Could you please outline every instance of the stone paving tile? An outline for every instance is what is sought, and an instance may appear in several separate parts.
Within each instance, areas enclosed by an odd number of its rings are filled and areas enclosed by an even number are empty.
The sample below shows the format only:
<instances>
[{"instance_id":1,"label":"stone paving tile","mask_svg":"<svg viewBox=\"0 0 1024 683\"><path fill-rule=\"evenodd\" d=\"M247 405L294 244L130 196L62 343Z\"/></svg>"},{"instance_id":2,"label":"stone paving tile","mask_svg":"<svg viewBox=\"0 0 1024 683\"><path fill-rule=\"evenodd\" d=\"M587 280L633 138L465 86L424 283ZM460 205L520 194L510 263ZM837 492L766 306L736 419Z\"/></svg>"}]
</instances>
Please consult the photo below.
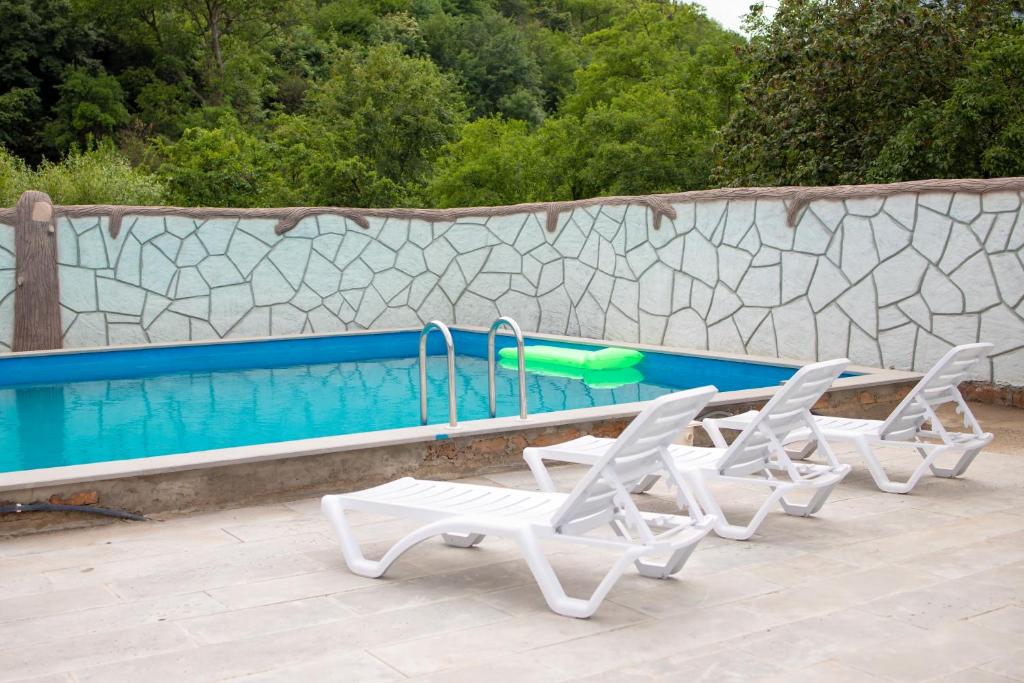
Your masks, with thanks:
<instances>
[{"instance_id":1,"label":"stone paving tile","mask_svg":"<svg viewBox=\"0 0 1024 683\"><path fill-rule=\"evenodd\" d=\"M913 638L921 634L921 630L910 625L853 608L786 624L772 629L770 634L749 639L743 646L743 651L761 659L769 660L787 670L804 669L852 652L887 642L893 639Z\"/></svg>"},{"instance_id":2,"label":"stone paving tile","mask_svg":"<svg viewBox=\"0 0 1024 683\"><path fill-rule=\"evenodd\" d=\"M939 581L925 572L893 566L883 566L869 569L859 570L822 579L811 579L781 591L754 598L743 603L744 608L763 613L784 617L790 621L828 614L835 611L866 604L881 597L898 593Z\"/></svg>"},{"instance_id":3,"label":"stone paving tile","mask_svg":"<svg viewBox=\"0 0 1024 683\"><path fill-rule=\"evenodd\" d=\"M820 683L824 682L833 683L882 683L888 680L855 669L833 661L830 661L795 670L789 670L777 675L766 677L756 677L745 679L749 681L757 681L757 683Z\"/></svg>"},{"instance_id":4,"label":"stone paving tile","mask_svg":"<svg viewBox=\"0 0 1024 683\"><path fill-rule=\"evenodd\" d=\"M25 647L0 650L0 681L8 681L130 660L134 661L157 653L180 652L187 650L195 644L181 628L171 623L158 623L114 631L64 638L58 643L43 643Z\"/></svg>"},{"instance_id":5,"label":"stone paving tile","mask_svg":"<svg viewBox=\"0 0 1024 683\"><path fill-rule=\"evenodd\" d=\"M664 582L654 581L636 582L633 588L617 591L613 599L620 604L628 605L650 616L663 617L696 608L731 603L779 591L783 586L763 579L756 572L746 568L742 568L700 576L675 579L670 590L665 590Z\"/></svg>"},{"instance_id":6,"label":"stone paving tile","mask_svg":"<svg viewBox=\"0 0 1024 683\"><path fill-rule=\"evenodd\" d=\"M898 638L840 655L837 659L847 666L878 676L896 681L923 681L963 669L986 665L1002 658L1019 646L1019 637L1001 633L968 622L952 622L903 638ZM1013 667L1011 661L1001 669L1007 670Z\"/></svg>"},{"instance_id":7,"label":"stone paving tile","mask_svg":"<svg viewBox=\"0 0 1024 683\"><path fill-rule=\"evenodd\" d=\"M241 640L318 624L324 624L350 617L353 612L327 597L315 597L214 614L181 620L177 623L199 642L209 644Z\"/></svg>"},{"instance_id":8,"label":"stone paving tile","mask_svg":"<svg viewBox=\"0 0 1024 683\"><path fill-rule=\"evenodd\" d=\"M314 499L173 518L154 524L120 524L19 538L0 546L0 680L87 681L351 680L384 681L618 681L675 680L870 683L927 680L990 683L1024 680L1020 635L1024 632L1024 459L984 453L963 480L925 479L913 495L897 496L878 492L860 468L816 517L805 519L772 513L756 537L743 543L708 537L676 578L656 582L627 572L594 618L580 622L550 613L514 543L493 537L471 550L451 548L435 540L415 547L379 581L353 575L347 569ZM571 594L589 594L611 561L605 550L549 542L542 545ZM351 519L369 554L381 552L414 526L364 514ZM671 507L672 493L662 484L635 499L644 510ZM748 515L762 493L741 488L731 492L730 511ZM480 479L533 489L528 473L522 470ZM557 470L558 486L568 487L582 470L569 466Z\"/></svg>"},{"instance_id":9,"label":"stone paving tile","mask_svg":"<svg viewBox=\"0 0 1024 683\"><path fill-rule=\"evenodd\" d=\"M374 614L380 612L436 602L440 595L451 598L493 591L534 582L525 562L518 560L483 565L451 572L432 574L398 582L376 582L376 586L344 592L334 597L335 601L355 614Z\"/></svg>"},{"instance_id":10,"label":"stone paving tile","mask_svg":"<svg viewBox=\"0 0 1024 683\"><path fill-rule=\"evenodd\" d=\"M51 590L0 600L0 624L33 617L37 618L112 604L120 601L117 595L103 585L83 589L65 590Z\"/></svg>"},{"instance_id":11,"label":"stone paving tile","mask_svg":"<svg viewBox=\"0 0 1024 683\"><path fill-rule=\"evenodd\" d=\"M710 645L745 635L760 633L780 624L780 619L774 616L752 612L736 605L724 605L688 611L684 614L664 619L657 619L535 650L535 656L546 665L570 675L581 677L668 656L689 654L695 656L706 653Z\"/></svg>"},{"instance_id":12,"label":"stone paving tile","mask_svg":"<svg viewBox=\"0 0 1024 683\"><path fill-rule=\"evenodd\" d=\"M380 581L355 575L341 567L336 567L331 569L298 574L250 583L230 585L206 590L206 593L229 609L240 609L314 597L331 595L353 589L376 587Z\"/></svg>"},{"instance_id":13,"label":"stone paving tile","mask_svg":"<svg viewBox=\"0 0 1024 683\"><path fill-rule=\"evenodd\" d=\"M38 574L25 574L27 575L2 577L2 582L3 590L5 599L36 593L44 592L52 589L52 584L46 576Z\"/></svg>"},{"instance_id":14,"label":"stone paving tile","mask_svg":"<svg viewBox=\"0 0 1024 683\"><path fill-rule=\"evenodd\" d=\"M358 650L438 633L485 626L506 619L509 615L472 599L462 599L435 603L424 606L363 617L345 619L228 642L200 646L159 655L74 671L75 678L81 683L96 681L146 680L211 681L263 672L276 668L295 665L348 650Z\"/></svg>"},{"instance_id":15,"label":"stone paving tile","mask_svg":"<svg viewBox=\"0 0 1024 683\"><path fill-rule=\"evenodd\" d=\"M470 629L371 649L374 655L408 676L426 675L444 669L475 662L481 662L599 633L611 631L620 627L642 621L645 615L625 607L609 604L607 609L587 620L568 620L553 614L531 613L490 625L485 629Z\"/></svg>"},{"instance_id":16,"label":"stone paving tile","mask_svg":"<svg viewBox=\"0 0 1024 683\"><path fill-rule=\"evenodd\" d=\"M744 642L738 641L732 644L736 649L732 652L743 652L743 656L728 656L729 650L719 645L709 652L706 648L702 654L686 653L643 661L579 679L588 683L638 683L646 681L703 681L718 683L744 683L786 671L782 667L768 660L753 656L743 651Z\"/></svg>"},{"instance_id":17,"label":"stone paving tile","mask_svg":"<svg viewBox=\"0 0 1024 683\"><path fill-rule=\"evenodd\" d=\"M71 675L67 673L60 673L58 674L47 675L20 679L16 683L76 683Z\"/></svg>"},{"instance_id":18,"label":"stone paving tile","mask_svg":"<svg viewBox=\"0 0 1024 683\"><path fill-rule=\"evenodd\" d=\"M1024 608L1012 605L997 609L972 617L971 621L990 629L1006 633L1016 633L1024 635Z\"/></svg>"},{"instance_id":19,"label":"stone paving tile","mask_svg":"<svg viewBox=\"0 0 1024 683\"><path fill-rule=\"evenodd\" d=\"M203 592L184 595L160 596L153 598L49 615L41 615L34 612L19 620L0 624L0 648L5 649L30 646L34 644L61 641L68 638L97 634L172 620L206 615L225 611L223 604Z\"/></svg>"},{"instance_id":20,"label":"stone paving tile","mask_svg":"<svg viewBox=\"0 0 1024 683\"><path fill-rule=\"evenodd\" d=\"M421 683L478 683L483 680L492 683L521 683L525 681L532 683L560 683L571 679L567 675L547 667L542 663L521 654L491 660L486 663L449 669L439 672L409 679Z\"/></svg>"},{"instance_id":21,"label":"stone paving tile","mask_svg":"<svg viewBox=\"0 0 1024 683\"><path fill-rule=\"evenodd\" d=\"M359 651L335 653L285 667L271 669L267 671L221 680L243 683L275 683L285 681L329 681L340 680L357 681L361 683L387 683L408 679L367 653Z\"/></svg>"},{"instance_id":22,"label":"stone paving tile","mask_svg":"<svg viewBox=\"0 0 1024 683\"><path fill-rule=\"evenodd\" d=\"M933 680L937 683L1011 683L1014 679L988 672L978 668L972 668L947 675Z\"/></svg>"},{"instance_id":23,"label":"stone paving tile","mask_svg":"<svg viewBox=\"0 0 1024 683\"><path fill-rule=\"evenodd\" d=\"M908 591L884 597L863 606L864 610L873 614L884 616L923 628L931 628L946 622L957 621L981 615L1009 604L1020 595L1018 591L1010 587L987 584L969 579L961 579L939 583L922 589Z\"/></svg>"},{"instance_id":24,"label":"stone paving tile","mask_svg":"<svg viewBox=\"0 0 1024 683\"><path fill-rule=\"evenodd\" d=\"M1018 650L1015 654L993 660L981 666L981 670L1017 681L1024 681L1024 650Z\"/></svg>"},{"instance_id":25,"label":"stone paving tile","mask_svg":"<svg viewBox=\"0 0 1024 683\"><path fill-rule=\"evenodd\" d=\"M279 668L273 668L263 672L225 679L237 683L278 683L284 681L333 681L342 679L360 683L389 683L396 681L408 680L405 676L368 653L361 651L341 651Z\"/></svg>"}]
</instances>

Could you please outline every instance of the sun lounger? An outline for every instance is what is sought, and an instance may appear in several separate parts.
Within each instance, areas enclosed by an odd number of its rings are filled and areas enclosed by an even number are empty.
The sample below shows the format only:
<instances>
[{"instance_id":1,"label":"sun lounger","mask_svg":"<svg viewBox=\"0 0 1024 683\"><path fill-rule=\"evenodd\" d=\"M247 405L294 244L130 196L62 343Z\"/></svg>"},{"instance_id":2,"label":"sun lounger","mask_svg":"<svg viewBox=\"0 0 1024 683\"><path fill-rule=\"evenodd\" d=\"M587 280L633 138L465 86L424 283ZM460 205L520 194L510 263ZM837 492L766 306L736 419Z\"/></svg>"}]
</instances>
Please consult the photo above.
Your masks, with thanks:
<instances>
[{"instance_id":1,"label":"sun lounger","mask_svg":"<svg viewBox=\"0 0 1024 683\"><path fill-rule=\"evenodd\" d=\"M338 537L346 564L353 573L373 578L381 576L399 556L422 541L440 534L447 544L467 548L481 542L487 534L507 537L517 541L549 607L558 614L581 618L590 617L631 562L644 577L665 578L679 571L698 542L709 532L714 520L694 504L687 516L639 512L628 493L648 475L668 465L667 448L704 407L716 391L712 386L667 395L653 401L593 463L571 493L539 492L457 483L404 478L367 490L323 497L322 507ZM580 543L605 548L619 557L588 599L568 597L539 543L546 540ZM423 521L425 525L396 542L378 561L364 558L345 515L351 510ZM598 529L606 531L610 525L616 534L594 534Z\"/></svg>"},{"instance_id":2,"label":"sun lounger","mask_svg":"<svg viewBox=\"0 0 1024 683\"><path fill-rule=\"evenodd\" d=\"M927 470L940 477L955 477L963 474L980 451L992 441L992 434L984 432L957 388L979 361L987 357L993 345L984 343L955 346L938 361L884 421L878 420L816 416L815 421L820 437L805 429L791 433L787 442L810 441L797 457L806 458L821 444L820 436L833 443L842 442L853 444L866 463L879 489L893 493L909 493ZM874 450L878 446L914 449L923 459L905 482L892 482ZM743 430L757 415L752 411L731 417L704 421L704 426L718 447L726 444L721 429ZM962 433L948 430L936 414L936 410L945 403L954 403L970 433ZM941 467L936 464L937 459L948 454L958 456L952 467Z\"/></svg>"},{"instance_id":3,"label":"sun lounger","mask_svg":"<svg viewBox=\"0 0 1024 683\"><path fill-rule=\"evenodd\" d=\"M670 463L663 471L675 486L680 506L690 506L689 498L694 495L702 509L715 517L714 532L726 538L745 540L753 535L771 508L778 502L789 515L810 516L819 510L832 490L850 470L850 466L839 463L825 442L820 441L828 464L813 464L792 462L782 444L793 429L803 428L816 434L817 430L810 408L846 367L848 360L840 359L802 367L749 422L737 439L727 447L710 448L676 445L669 447ZM555 487L544 464L545 460L590 464L599 461L612 447L614 440L586 436L564 443L542 448L528 448L523 454L542 491L554 491ZM711 485L714 481L761 485L769 490L768 497L745 526L728 522ZM799 503L787 497L797 492L810 494L809 502ZM655 482L656 476L644 480L634 491L644 490Z\"/></svg>"}]
</instances>

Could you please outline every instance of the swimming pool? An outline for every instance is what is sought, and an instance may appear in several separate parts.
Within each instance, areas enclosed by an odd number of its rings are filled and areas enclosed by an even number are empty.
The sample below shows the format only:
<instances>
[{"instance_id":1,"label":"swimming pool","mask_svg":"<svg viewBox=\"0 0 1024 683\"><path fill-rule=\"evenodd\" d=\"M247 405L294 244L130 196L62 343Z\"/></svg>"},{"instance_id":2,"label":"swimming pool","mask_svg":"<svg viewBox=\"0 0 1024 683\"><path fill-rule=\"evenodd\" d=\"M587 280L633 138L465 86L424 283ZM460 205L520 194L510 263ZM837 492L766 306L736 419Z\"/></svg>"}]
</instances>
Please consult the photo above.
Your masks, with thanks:
<instances>
[{"instance_id":1,"label":"swimming pool","mask_svg":"<svg viewBox=\"0 0 1024 683\"><path fill-rule=\"evenodd\" d=\"M0 473L56 467L419 426L418 331L389 332L16 356L0 357ZM636 369L643 379L622 384L589 377L578 379L527 373L528 412L534 414L645 401L675 390L715 383L721 392L775 386L796 371L794 367L661 352L647 352ZM487 419L486 333L454 329L459 420ZM432 335L428 345L428 423L442 425L447 422L447 375L441 335ZM517 373L499 365L496 378L498 417L518 414ZM590 349L600 346L528 337L526 342ZM514 346L513 338L499 335L496 347Z\"/></svg>"}]
</instances>

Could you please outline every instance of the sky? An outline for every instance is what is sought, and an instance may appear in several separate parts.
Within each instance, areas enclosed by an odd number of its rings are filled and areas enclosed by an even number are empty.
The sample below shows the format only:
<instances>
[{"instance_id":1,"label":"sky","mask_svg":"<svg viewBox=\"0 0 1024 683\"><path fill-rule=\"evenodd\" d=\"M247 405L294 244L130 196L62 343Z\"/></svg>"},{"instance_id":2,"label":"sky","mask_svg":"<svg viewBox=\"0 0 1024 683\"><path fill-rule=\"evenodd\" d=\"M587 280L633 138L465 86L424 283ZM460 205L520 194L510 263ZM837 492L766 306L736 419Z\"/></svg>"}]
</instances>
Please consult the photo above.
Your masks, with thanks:
<instances>
[{"instance_id":1,"label":"sky","mask_svg":"<svg viewBox=\"0 0 1024 683\"><path fill-rule=\"evenodd\" d=\"M741 32L742 17L749 11L749 6L757 0L697 0L706 7L708 15L715 19L728 28ZM772 2L766 2L766 10L770 15L776 3Z\"/></svg>"}]
</instances>

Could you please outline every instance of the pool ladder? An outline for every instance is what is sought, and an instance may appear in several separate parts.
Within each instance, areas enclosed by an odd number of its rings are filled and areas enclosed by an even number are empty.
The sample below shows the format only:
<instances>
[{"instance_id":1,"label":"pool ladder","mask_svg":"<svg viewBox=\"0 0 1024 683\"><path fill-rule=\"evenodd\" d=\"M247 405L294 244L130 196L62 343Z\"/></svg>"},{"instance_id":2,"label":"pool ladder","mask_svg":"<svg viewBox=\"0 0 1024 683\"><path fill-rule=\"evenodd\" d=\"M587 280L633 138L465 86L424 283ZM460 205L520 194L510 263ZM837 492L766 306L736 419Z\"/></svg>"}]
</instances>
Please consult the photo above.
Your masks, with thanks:
<instances>
[{"instance_id":1,"label":"pool ladder","mask_svg":"<svg viewBox=\"0 0 1024 683\"><path fill-rule=\"evenodd\" d=\"M455 357L453 340L448 326L440 321L432 320L425 324L421 331L419 343L420 416L422 424L427 424L427 397L426 348L429 335L433 331L439 331L445 339L448 370L448 407L450 427L457 427L457 402L455 384ZM496 417L496 400L495 377L496 370L495 353L495 341L497 330L503 326L509 327L516 339L518 363L519 409L520 419L527 419L527 405L524 348L524 340L520 327L512 318L503 316L494 321L488 332L488 405L490 418Z\"/></svg>"}]
</instances>

